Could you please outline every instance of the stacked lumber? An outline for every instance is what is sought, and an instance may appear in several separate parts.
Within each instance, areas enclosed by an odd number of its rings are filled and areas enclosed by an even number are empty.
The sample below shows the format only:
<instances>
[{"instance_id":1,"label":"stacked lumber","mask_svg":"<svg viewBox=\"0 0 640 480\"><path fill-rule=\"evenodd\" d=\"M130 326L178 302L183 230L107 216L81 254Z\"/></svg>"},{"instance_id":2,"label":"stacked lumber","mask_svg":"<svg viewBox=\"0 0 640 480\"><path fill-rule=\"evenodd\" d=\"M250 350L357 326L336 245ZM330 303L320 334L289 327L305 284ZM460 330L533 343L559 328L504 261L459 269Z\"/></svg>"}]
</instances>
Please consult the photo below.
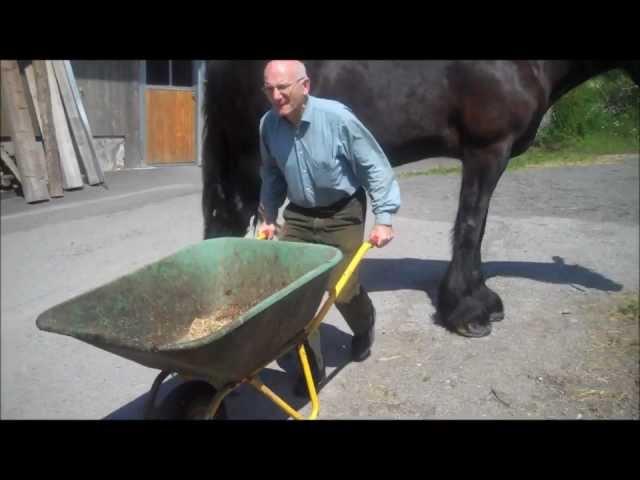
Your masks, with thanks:
<instances>
[{"instance_id":1,"label":"stacked lumber","mask_svg":"<svg viewBox=\"0 0 640 480\"><path fill-rule=\"evenodd\" d=\"M35 60L29 61L1 60L1 76L3 118L7 121L12 142L12 148L3 143L0 149L0 159L10 173L20 185L26 201L31 204L64 196L63 191L82 189L85 185L104 185L105 181L96 145L70 62L66 60Z\"/></svg>"}]
</instances>

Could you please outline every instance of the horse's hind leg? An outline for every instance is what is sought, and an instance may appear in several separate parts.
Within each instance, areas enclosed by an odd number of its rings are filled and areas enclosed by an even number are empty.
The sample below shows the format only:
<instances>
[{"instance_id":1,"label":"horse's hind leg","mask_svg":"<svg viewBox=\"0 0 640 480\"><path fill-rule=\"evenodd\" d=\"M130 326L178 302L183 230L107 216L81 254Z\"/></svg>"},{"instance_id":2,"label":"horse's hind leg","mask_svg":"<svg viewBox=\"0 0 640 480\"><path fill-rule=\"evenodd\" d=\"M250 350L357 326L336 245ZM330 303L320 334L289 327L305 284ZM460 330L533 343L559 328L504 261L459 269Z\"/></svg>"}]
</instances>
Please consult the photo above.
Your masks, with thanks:
<instances>
[{"instance_id":1,"label":"horse's hind leg","mask_svg":"<svg viewBox=\"0 0 640 480\"><path fill-rule=\"evenodd\" d=\"M479 337L487 335L491 332L491 321L500 320L503 314L503 305L499 296L485 285L481 270L481 247L491 195L508 161L509 146L505 143L500 143L487 148L465 150L464 163L458 211L453 232L453 256L439 290L438 311L444 325L448 328L464 336Z\"/></svg>"}]
</instances>

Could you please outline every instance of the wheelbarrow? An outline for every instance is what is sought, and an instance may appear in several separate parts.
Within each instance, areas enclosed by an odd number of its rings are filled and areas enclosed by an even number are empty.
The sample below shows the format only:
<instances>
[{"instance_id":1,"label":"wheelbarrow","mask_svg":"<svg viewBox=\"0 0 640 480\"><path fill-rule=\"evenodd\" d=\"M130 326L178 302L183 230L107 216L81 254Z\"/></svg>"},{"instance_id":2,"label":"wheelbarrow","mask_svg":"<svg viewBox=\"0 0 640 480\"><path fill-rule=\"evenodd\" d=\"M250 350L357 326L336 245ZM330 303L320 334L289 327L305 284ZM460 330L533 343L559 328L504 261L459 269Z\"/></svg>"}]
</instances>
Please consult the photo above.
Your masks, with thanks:
<instances>
[{"instance_id":1,"label":"wheelbarrow","mask_svg":"<svg viewBox=\"0 0 640 480\"><path fill-rule=\"evenodd\" d=\"M372 245L364 242L322 306L318 309L328 285L330 273L343 258L341 251L326 245L241 238L220 238L203 241L45 311L36 320L38 329L72 337L150 368L160 370L151 388L145 410L145 418L155 418L155 400L161 384L171 374L189 381L176 388L170 395L175 418L209 419L226 417L223 399L243 383L249 383L294 419L305 419L302 415L262 383L257 375L271 363L296 347L313 409L307 419L315 419L319 411L319 403L303 343L321 322L362 257ZM232 307L240 308L242 313L201 336L190 336L194 320L205 318L213 312Z\"/></svg>"}]
</instances>

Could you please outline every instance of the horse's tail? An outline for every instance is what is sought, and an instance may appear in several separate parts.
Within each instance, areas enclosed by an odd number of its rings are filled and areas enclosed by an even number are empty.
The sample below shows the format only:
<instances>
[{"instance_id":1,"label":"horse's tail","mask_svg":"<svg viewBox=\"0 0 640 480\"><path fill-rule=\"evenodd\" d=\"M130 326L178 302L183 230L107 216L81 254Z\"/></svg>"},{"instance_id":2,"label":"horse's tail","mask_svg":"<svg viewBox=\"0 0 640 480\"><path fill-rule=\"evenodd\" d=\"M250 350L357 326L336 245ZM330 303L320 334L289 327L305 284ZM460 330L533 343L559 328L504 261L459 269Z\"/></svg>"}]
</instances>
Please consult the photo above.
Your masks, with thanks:
<instances>
[{"instance_id":1,"label":"horse's tail","mask_svg":"<svg viewBox=\"0 0 640 480\"><path fill-rule=\"evenodd\" d=\"M202 207L204 222L204 238L214 237L212 217L216 216L216 224L238 234L249 226L249 218L257 213L260 184L258 172L259 158L257 139L258 133L257 128L260 112L256 105L257 96L260 92L254 87L260 77L252 78L252 72L246 70L246 62L220 61L209 61L207 67L207 75L203 111L204 122L203 133L203 154L202 177L203 184Z\"/></svg>"},{"instance_id":2,"label":"horse's tail","mask_svg":"<svg viewBox=\"0 0 640 480\"><path fill-rule=\"evenodd\" d=\"M202 201L202 209L204 224L204 239L209 238L213 235L212 224L214 213L223 206L225 198L222 179L220 162L228 157L225 146L223 133L220 129L219 110L216 104L216 97L220 94L219 78L215 73L216 68L213 62L209 62L207 66L207 73L204 94L203 116L204 120L203 131L203 145L202 180L203 184Z\"/></svg>"}]
</instances>

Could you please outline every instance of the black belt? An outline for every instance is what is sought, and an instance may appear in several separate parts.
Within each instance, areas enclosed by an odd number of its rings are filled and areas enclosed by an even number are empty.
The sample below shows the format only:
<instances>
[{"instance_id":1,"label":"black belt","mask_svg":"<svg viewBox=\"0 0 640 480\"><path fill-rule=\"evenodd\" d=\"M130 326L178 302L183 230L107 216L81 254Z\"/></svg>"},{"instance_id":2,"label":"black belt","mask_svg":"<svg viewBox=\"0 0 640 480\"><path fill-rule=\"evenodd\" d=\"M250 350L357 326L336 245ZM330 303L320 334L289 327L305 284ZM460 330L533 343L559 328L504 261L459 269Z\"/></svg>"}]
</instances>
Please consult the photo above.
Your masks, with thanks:
<instances>
[{"instance_id":1,"label":"black belt","mask_svg":"<svg viewBox=\"0 0 640 480\"><path fill-rule=\"evenodd\" d=\"M289 204L287 208L293 211L309 216L316 216L320 217L331 216L338 212L347 206L352 200L357 199L362 202L366 201L366 197L364 188L360 187L352 195L347 196L328 206L310 207L302 207L292 203Z\"/></svg>"}]
</instances>

